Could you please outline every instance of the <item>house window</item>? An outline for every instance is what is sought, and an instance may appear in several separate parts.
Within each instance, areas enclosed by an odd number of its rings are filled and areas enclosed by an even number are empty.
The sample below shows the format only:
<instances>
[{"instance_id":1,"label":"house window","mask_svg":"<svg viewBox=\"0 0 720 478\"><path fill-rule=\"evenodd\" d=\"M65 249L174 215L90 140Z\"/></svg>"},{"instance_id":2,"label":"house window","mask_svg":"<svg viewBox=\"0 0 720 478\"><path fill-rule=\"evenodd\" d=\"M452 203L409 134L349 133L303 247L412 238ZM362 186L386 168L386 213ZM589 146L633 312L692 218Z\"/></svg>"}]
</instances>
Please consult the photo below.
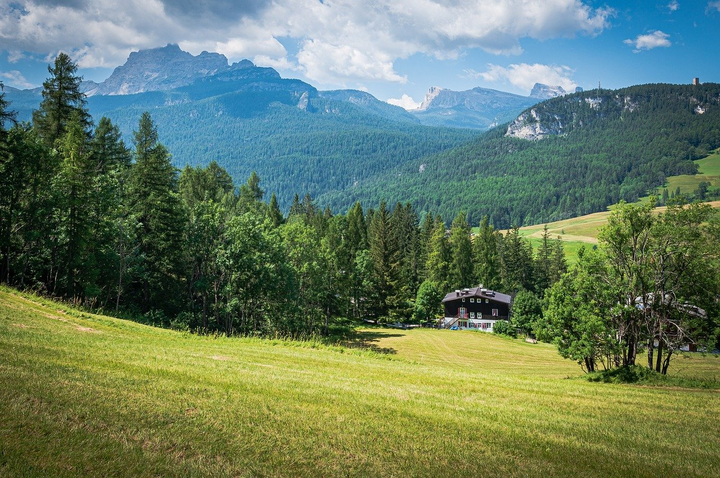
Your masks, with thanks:
<instances>
[{"instance_id":1,"label":"house window","mask_svg":"<svg viewBox=\"0 0 720 478\"><path fill-rule=\"evenodd\" d=\"M474 298L471 298L470 301L470 303L474 303Z\"/></svg>"},{"instance_id":2,"label":"house window","mask_svg":"<svg viewBox=\"0 0 720 478\"><path fill-rule=\"evenodd\" d=\"M485 299L485 303L489 303L489 299Z\"/></svg>"},{"instance_id":3,"label":"house window","mask_svg":"<svg viewBox=\"0 0 720 478\"><path fill-rule=\"evenodd\" d=\"M465 298L462 298L462 302L464 303L465 302Z\"/></svg>"},{"instance_id":4,"label":"house window","mask_svg":"<svg viewBox=\"0 0 720 478\"><path fill-rule=\"evenodd\" d=\"M463 307L461 307L460 309L459 307L458 316L460 318L467 318L467 309Z\"/></svg>"},{"instance_id":5,"label":"house window","mask_svg":"<svg viewBox=\"0 0 720 478\"><path fill-rule=\"evenodd\" d=\"M470 312L470 318L473 319L475 318L475 314L474 312Z\"/></svg>"},{"instance_id":6,"label":"house window","mask_svg":"<svg viewBox=\"0 0 720 478\"><path fill-rule=\"evenodd\" d=\"M481 328L483 329L481 330L486 330L488 326L488 324L486 323L482 323Z\"/></svg>"},{"instance_id":7,"label":"house window","mask_svg":"<svg viewBox=\"0 0 720 478\"><path fill-rule=\"evenodd\" d=\"M482 313L481 312L477 312L476 318L477 317L479 319L483 318L482 317Z\"/></svg>"},{"instance_id":8,"label":"house window","mask_svg":"<svg viewBox=\"0 0 720 478\"><path fill-rule=\"evenodd\" d=\"M498 317L498 309L492 309L492 316L496 317L497 315Z\"/></svg>"}]
</instances>

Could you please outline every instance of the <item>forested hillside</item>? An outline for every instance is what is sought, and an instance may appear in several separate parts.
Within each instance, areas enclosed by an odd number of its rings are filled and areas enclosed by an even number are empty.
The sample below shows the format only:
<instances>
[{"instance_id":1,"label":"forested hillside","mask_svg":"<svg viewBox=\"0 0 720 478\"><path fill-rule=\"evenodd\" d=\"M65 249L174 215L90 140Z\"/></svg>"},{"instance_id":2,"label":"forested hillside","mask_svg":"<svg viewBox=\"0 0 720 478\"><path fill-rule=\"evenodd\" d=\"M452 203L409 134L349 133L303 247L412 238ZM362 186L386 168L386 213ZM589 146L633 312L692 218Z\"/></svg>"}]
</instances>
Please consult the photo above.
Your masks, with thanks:
<instances>
[{"instance_id":1,"label":"forested hillside","mask_svg":"<svg viewBox=\"0 0 720 478\"><path fill-rule=\"evenodd\" d=\"M295 194L317 197L332 190L345 191L357 182L386 171L411 160L457 146L477 136L477 132L426 127L407 122L393 121L351 103L318 97L314 89L307 89L307 102L302 109L297 106L301 96L296 90L250 91L235 90L195 100L181 100L180 95L190 87L169 93L155 92L137 95L143 97L131 102L130 98L93 97L88 100L90 112L96 117L104 115L112 119L126 136L136 127L137 119L144 111L149 110L166 145L173 155L173 162L178 168L185 165L204 166L215 160L237 181L242 181L255 171L260 175L266 188L277 193L280 206L286 210ZM105 101L115 106L118 100L128 103L108 110ZM220 84L227 89L231 85Z\"/></svg>"},{"instance_id":2,"label":"forested hillside","mask_svg":"<svg viewBox=\"0 0 720 478\"><path fill-rule=\"evenodd\" d=\"M342 211L354 200L371 201L381 197L389 201L410 201L420 212L435 211L448 218L459 210L467 211L470 223L475 224L487 213L496 227L506 228L511 226L552 221L602 210L620 200L633 201L663 184L667 176L694 173L697 167L691 160L701 158L720 145L720 84L695 85L646 85L617 90L590 91L548 100L526 111L514 125L498 127L466 145L426 158L414 160L386 174L380 174L353 187L352 192L331 193L317 199L321 203ZM531 140L505 135L509 130L517 134L523 131L540 132L543 139Z\"/></svg>"}]
</instances>

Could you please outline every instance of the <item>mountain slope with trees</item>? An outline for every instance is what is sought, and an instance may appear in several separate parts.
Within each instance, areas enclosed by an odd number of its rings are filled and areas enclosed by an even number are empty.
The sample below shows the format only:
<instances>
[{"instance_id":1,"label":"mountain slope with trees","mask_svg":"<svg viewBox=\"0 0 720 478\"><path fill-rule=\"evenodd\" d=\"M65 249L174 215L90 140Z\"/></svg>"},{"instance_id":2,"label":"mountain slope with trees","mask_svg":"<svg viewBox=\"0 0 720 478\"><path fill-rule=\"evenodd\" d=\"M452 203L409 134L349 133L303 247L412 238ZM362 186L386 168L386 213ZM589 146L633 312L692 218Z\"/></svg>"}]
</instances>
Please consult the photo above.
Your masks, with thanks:
<instances>
[{"instance_id":1,"label":"mountain slope with trees","mask_svg":"<svg viewBox=\"0 0 720 478\"><path fill-rule=\"evenodd\" d=\"M447 218L460 209L466 210L470 223L477 223L485 214L499 228L558 220L599 211L622 200L630 202L663 185L667 176L696 173L697 167L693 160L704 157L720 145L720 84L699 85L645 85L616 90L589 91L549 100L527 110L514 123L494 129L465 145L424 158L413 160L390 171L361 182L351 190L320 196L317 201L336 210L346 209L352 201L370 202L382 197L389 202L408 201L421 213L433 210ZM517 136L521 126L545 132L538 141Z\"/></svg>"}]
</instances>

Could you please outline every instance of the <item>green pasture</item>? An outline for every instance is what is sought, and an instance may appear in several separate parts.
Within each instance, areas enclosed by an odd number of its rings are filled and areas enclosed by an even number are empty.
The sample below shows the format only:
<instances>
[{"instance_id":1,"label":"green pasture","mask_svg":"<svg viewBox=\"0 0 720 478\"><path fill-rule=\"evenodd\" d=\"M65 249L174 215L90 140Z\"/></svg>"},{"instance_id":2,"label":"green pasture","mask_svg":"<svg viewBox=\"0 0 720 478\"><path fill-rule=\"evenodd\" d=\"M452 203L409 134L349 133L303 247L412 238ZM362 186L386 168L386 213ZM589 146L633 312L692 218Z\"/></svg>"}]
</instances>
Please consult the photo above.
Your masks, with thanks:
<instances>
[{"instance_id":1,"label":"green pasture","mask_svg":"<svg viewBox=\"0 0 720 478\"><path fill-rule=\"evenodd\" d=\"M695 192L701 182L709 182L711 191L720 187L720 151L713 154L700 160L694 161L698 166L698 174L694 175L680 175L667 178L666 188L669 192L674 191L679 187L682 194L691 194Z\"/></svg>"},{"instance_id":2,"label":"green pasture","mask_svg":"<svg viewBox=\"0 0 720 478\"><path fill-rule=\"evenodd\" d=\"M382 329L362 330L345 344L329 346L311 342L195 336L71 310L62 306L0 288L0 476L448 476L720 476L719 391L714 390L587 383L577 365L559 357L553 346L503 338L479 332L417 329L405 331ZM677 359L670 372L708 379L720 379L720 360L693 354Z\"/></svg>"}]
</instances>

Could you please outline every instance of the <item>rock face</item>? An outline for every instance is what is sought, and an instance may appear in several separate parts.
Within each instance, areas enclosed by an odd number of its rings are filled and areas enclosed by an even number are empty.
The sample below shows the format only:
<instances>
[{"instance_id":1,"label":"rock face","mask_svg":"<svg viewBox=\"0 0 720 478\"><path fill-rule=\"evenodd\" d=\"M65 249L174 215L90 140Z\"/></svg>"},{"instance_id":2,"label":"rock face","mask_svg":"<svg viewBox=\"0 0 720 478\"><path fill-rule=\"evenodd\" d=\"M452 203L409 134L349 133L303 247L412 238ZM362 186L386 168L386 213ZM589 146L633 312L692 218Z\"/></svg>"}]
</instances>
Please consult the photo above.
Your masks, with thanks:
<instances>
[{"instance_id":1,"label":"rock face","mask_svg":"<svg viewBox=\"0 0 720 478\"><path fill-rule=\"evenodd\" d=\"M513 118L524 109L537 103L537 99L479 87L464 91L455 91L432 86L426 95L419 109L411 111L423 124L434 126L446 126L479 129L486 129L509 120Z\"/></svg>"},{"instance_id":2,"label":"rock face","mask_svg":"<svg viewBox=\"0 0 720 478\"><path fill-rule=\"evenodd\" d=\"M537 109L533 108L519 115L508 127L506 134L508 136L529 140L539 140L549 136L553 136L562 134L564 128L562 122L559 117L555 117L553 121L541 121L540 116Z\"/></svg>"},{"instance_id":3,"label":"rock face","mask_svg":"<svg viewBox=\"0 0 720 478\"><path fill-rule=\"evenodd\" d=\"M274 70L262 68L263 72L255 72L253 63L247 60L231 65L223 54L203 52L196 56L181 50L178 45L170 44L164 47L132 52L125 64L116 68L108 79L99 84L88 83L85 87L87 96L100 95L125 95L153 91L164 91L192 84L198 79L221 74L229 74L231 78L238 75L244 78L253 73L267 76L280 77Z\"/></svg>"},{"instance_id":4,"label":"rock face","mask_svg":"<svg viewBox=\"0 0 720 478\"><path fill-rule=\"evenodd\" d=\"M540 83L535 83L530 93L530 97L541 99L548 99L566 95L568 93L560 86L551 86Z\"/></svg>"}]
</instances>

